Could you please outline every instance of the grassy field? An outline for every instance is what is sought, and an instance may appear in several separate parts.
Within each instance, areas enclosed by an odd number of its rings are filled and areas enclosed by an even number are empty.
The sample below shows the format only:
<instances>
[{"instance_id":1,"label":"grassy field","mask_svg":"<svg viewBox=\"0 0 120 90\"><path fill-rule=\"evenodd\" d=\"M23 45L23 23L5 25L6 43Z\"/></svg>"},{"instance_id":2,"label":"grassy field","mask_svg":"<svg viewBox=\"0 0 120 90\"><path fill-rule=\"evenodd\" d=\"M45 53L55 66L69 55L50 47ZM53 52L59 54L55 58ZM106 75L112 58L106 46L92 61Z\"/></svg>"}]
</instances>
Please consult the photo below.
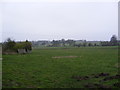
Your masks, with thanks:
<instances>
[{"instance_id":1,"label":"grassy field","mask_svg":"<svg viewBox=\"0 0 120 90\"><path fill-rule=\"evenodd\" d=\"M3 62L2 66L3 70L3 88L77 88L92 87L91 83L92 84L97 84L106 86L115 87L113 84L118 82L118 79L104 80L103 81L104 78L116 75L118 72L118 66L117 68L118 60L118 48L116 47L82 47L78 48L52 48L34 49L31 54L19 55L3 55ZM95 76L101 73L108 74L107 76L101 76L97 77ZM97 85L94 87L98 87Z\"/></svg>"}]
</instances>

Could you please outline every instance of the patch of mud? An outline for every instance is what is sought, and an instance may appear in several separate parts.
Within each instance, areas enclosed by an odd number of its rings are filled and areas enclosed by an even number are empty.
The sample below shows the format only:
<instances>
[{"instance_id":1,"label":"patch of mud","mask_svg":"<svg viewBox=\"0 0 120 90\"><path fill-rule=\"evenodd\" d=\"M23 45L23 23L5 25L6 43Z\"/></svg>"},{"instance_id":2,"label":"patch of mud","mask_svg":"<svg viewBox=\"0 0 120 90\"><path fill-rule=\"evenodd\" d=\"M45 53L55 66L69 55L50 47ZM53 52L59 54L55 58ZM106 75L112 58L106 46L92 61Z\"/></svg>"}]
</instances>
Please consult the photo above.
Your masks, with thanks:
<instances>
[{"instance_id":1,"label":"patch of mud","mask_svg":"<svg viewBox=\"0 0 120 90\"><path fill-rule=\"evenodd\" d=\"M91 77L85 76L81 77L83 76L72 76L71 78L78 80L77 81L83 80L87 80Z\"/></svg>"},{"instance_id":2,"label":"patch of mud","mask_svg":"<svg viewBox=\"0 0 120 90\"><path fill-rule=\"evenodd\" d=\"M109 76L109 73L100 73L98 74L92 74L93 78L97 78L102 77Z\"/></svg>"},{"instance_id":3,"label":"patch of mud","mask_svg":"<svg viewBox=\"0 0 120 90\"><path fill-rule=\"evenodd\" d=\"M107 77L100 81L101 82L102 82L115 79L120 79L120 75L118 74L114 76L111 76Z\"/></svg>"},{"instance_id":4,"label":"patch of mud","mask_svg":"<svg viewBox=\"0 0 120 90\"><path fill-rule=\"evenodd\" d=\"M89 88L111 88L111 86L104 85L102 84L97 84L89 83L85 85L84 86L84 87Z\"/></svg>"},{"instance_id":5,"label":"patch of mud","mask_svg":"<svg viewBox=\"0 0 120 90\"><path fill-rule=\"evenodd\" d=\"M54 58L75 58L79 56L53 56L55 57L51 57Z\"/></svg>"},{"instance_id":6,"label":"patch of mud","mask_svg":"<svg viewBox=\"0 0 120 90\"><path fill-rule=\"evenodd\" d=\"M119 87L120 87L120 83L115 83L111 85L105 85L101 83L103 82L116 79L120 79L120 74L117 74L112 76L111 77L109 73L105 73L101 72L103 73L93 74L86 76L79 76L81 75L75 76L75 75L70 78L77 80L75 81L79 81L86 80L97 78L95 79L102 79L97 81L99 82L97 83L93 83L93 82L85 84L84 87L87 88L112 88L112 86ZM101 78L102 77L104 78Z\"/></svg>"},{"instance_id":7,"label":"patch of mud","mask_svg":"<svg viewBox=\"0 0 120 90\"><path fill-rule=\"evenodd\" d=\"M78 81L83 80L87 80L93 78L97 78L109 76L109 73L100 73L98 74L92 74L88 76L73 76L70 78L76 79Z\"/></svg>"},{"instance_id":8,"label":"patch of mud","mask_svg":"<svg viewBox=\"0 0 120 90\"><path fill-rule=\"evenodd\" d=\"M115 83L112 85L120 88L120 83Z\"/></svg>"}]
</instances>

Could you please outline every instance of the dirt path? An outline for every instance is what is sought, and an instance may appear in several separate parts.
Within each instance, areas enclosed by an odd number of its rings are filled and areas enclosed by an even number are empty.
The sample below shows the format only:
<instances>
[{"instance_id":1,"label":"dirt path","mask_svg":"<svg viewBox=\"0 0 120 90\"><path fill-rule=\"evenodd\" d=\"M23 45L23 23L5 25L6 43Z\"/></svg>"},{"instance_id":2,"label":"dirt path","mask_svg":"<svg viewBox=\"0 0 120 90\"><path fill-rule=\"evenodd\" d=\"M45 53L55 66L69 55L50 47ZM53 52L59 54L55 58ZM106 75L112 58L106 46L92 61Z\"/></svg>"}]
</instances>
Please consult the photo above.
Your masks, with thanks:
<instances>
[{"instance_id":1,"label":"dirt path","mask_svg":"<svg viewBox=\"0 0 120 90\"><path fill-rule=\"evenodd\" d=\"M51 57L54 58L75 58L79 56L53 56L55 57Z\"/></svg>"}]
</instances>

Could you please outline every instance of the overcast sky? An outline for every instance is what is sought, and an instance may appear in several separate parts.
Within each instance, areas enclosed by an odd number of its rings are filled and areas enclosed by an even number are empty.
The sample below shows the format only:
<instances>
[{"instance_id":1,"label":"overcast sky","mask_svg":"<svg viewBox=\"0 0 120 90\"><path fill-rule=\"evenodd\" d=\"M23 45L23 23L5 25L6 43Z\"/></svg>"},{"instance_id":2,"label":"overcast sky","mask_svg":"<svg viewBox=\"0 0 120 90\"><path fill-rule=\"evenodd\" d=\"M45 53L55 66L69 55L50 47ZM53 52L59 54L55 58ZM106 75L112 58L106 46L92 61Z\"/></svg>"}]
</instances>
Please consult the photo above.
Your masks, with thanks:
<instances>
[{"instance_id":1,"label":"overcast sky","mask_svg":"<svg viewBox=\"0 0 120 90\"><path fill-rule=\"evenodd\" d=\"M64 38L65 39L72 39L79 40L83 39L90 40L110 40L110 38L113 34L118 35L118 3L116 2L104 2L105 0L101 2L88 2L85 0L87 2L73 2L66 0L65 1L67 2L55 2L54 0L50 0L53 2L48 2L49 1L45 0L46 2L16 2L12 0L13 1L8 3L7 0L5 0L5 2L4 3L0 5L0 11L2 10L0 17L2 16L2 22L0 19L0 27L2 31L0 31L0 36L2 32L2 39L4 40L9 37L16 40L24 40L28 39L29 40L56 40ZM56 0L59 1L61 0Z\"/></svg>"}]
</instances>

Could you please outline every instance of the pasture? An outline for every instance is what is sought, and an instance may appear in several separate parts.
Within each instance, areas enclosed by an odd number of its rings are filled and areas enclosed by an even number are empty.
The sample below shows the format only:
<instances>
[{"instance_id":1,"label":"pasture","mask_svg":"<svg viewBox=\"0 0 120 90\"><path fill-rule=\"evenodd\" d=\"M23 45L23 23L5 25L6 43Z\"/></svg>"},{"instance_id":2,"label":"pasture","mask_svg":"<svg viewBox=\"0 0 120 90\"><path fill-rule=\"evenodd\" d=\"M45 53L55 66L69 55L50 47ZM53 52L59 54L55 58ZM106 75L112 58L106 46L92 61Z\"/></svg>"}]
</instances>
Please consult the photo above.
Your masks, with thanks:
<instances>
[{"instance_id":1,"label":"pasture","mask_svg":"<svg viewBox=\"0 0 120 90\"><path fill-rule=\"evenodd\" d=\"M33 53L21 55L3 55L2 68L3 72L2 82L3 88L84 88L88 88L97 87L95 88L102 87L113 87L111 88L117 87L116 83L118 83L118 77L114 77L118 72L118 66L117 68L118 60L118 48L116 47L80 47L78 48L41 48L33 49L32 52Z\"/></svg>"}]
</instances>

